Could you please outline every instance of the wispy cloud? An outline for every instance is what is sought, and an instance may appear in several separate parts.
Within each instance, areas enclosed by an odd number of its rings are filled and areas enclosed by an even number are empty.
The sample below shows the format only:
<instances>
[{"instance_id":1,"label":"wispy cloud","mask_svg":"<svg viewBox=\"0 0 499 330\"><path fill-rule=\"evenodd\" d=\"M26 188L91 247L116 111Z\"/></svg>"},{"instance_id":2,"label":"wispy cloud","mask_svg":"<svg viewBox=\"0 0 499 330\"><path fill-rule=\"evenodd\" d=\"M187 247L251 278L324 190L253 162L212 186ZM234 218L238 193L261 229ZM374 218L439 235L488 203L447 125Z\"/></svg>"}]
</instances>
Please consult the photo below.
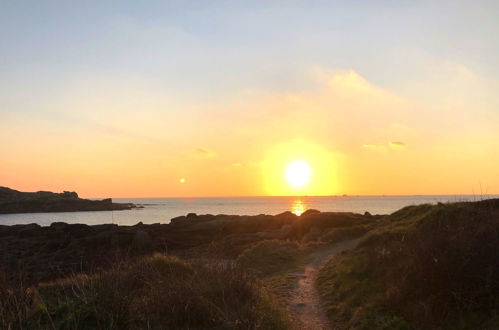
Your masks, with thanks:
<instances>
[{"instance_id":1,"label":"wispy cloud","mask_svg":"<svg viewBox=\"0 0 499 330\"><path fill-rule=\"evenodd\" d=\"M398 141L390 141L389 144L390 148L395 150L399 150L399 151L407 149L406 148L406 144L402 142Z\"/></svg>"},{"instance_id":2,"label":"wispy cloud","mask_svg":"<svg viewBox=\"0 0 499 330\"><path fill-rule=\"evenodd\" d=\"M193 150L196 156L203 158L211 158L216 156L217 155L216 152L213 151L205 148L200 147Z\"/></svg>"},{"instance_id":3,"label":"wispy cloud","mask_svg":"<svg viewBox=\"0 0 499 330\"><path fill-rule=\"evenodd\" d=\"M366 144L362 145L363 148L367 150L379 152L386 152L391 149L392 150L402 151L406 149L406 144L402 142L398 141L390 141L390 142L385 145L386 144Z\"/></svg>"}]
</instances>

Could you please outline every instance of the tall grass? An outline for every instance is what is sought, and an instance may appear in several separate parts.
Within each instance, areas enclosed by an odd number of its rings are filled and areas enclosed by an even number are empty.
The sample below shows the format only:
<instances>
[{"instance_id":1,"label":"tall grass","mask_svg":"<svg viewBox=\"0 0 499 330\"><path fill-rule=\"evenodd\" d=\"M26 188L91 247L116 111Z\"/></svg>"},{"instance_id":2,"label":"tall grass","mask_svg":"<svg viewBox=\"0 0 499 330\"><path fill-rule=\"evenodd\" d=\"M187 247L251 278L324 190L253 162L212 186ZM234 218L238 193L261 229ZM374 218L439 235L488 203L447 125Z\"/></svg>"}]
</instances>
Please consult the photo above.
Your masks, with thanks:
<instances>
[{"instance_id":1,"label":"tall grass","mask_svg":"<svg viewBox=\"0 0 499 330\"><path fill-rule=\"evenodd\" d=\"M370 329L375 328L488 328L499 308L499 211L499 201L483 201L472 203L461 203L415 206L407 207L387 217L385 225L375 230L362 240L356 248L330 262L319 273L318 284L328 315L333 322L346 328Z\"/></svg>"},{"instance_id":2,"label":"tall grass","mask_svg":"<svg viewBox=\"0 0 499 330\"><path fill-rule=\"evenodd\" d=\"M200 265L192 265L173 257L157 255L132 263L123 263L111 270L87 275L77 275L56 282L40 285L36 288L26 288L19 281L16 286L4 281L0 287L0 328L5 329L287 329L289 325L284 314L265 291L256 279L232 264Z\"/></svg>"}]
</instances>

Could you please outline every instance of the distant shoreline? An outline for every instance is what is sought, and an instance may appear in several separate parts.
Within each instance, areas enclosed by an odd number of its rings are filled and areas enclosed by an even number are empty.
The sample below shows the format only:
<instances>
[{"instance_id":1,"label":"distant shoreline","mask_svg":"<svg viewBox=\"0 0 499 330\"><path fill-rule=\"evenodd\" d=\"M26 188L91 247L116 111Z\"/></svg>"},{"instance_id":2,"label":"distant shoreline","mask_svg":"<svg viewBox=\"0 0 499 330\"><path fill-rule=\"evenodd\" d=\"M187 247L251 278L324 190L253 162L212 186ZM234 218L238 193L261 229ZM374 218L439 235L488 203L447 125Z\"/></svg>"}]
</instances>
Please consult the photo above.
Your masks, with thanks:
<instances>
[{"instance_id":1,"label":"distant shoreline","mask_svg":"<svg viewBox=\"0 0 499 330\"><path fill-rule=\"evenodd\" d=\"M79 198L76 192L65 191L61 193L56 193L44 191L32 192L23 192L5 187L0 187L0 214L39 213L71 212L100 211L127 210L138 207L132 203L113 203L111 198L100 200L92 200Z\"/></svg>"}]
</instances>

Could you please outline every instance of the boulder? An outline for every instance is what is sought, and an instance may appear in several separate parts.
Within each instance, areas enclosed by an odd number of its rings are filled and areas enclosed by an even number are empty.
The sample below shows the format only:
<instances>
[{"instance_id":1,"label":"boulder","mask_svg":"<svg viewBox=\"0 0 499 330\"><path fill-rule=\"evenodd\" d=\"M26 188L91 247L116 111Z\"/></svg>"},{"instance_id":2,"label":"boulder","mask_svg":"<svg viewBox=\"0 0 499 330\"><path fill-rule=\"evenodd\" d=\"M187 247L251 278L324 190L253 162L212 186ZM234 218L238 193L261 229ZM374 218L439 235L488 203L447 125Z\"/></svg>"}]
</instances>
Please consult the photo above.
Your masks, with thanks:
<instances>
[{"instance_id":1,"label":"boulder","mask_svg":"<svg viewBox=\"0 0 499 330\"><path fill-rule=\"evenodd\" d=\"M304 217L317 214L318 214L322 213L318 210L312 209L308 209L310 210L307 210L300 216Z\"/></svg>"},{"instance_id":2,"label":"boulder","mask_svg":"<svg viewBox=\"0 0 499 330\"><path fill-rule=\"evenodd\" d=\"M170 220L170 223L174 225L179 224L185 221L186 219L186 217L184 216L177 216L179 217L175 217Z\"/></svg>"}]
</instances>

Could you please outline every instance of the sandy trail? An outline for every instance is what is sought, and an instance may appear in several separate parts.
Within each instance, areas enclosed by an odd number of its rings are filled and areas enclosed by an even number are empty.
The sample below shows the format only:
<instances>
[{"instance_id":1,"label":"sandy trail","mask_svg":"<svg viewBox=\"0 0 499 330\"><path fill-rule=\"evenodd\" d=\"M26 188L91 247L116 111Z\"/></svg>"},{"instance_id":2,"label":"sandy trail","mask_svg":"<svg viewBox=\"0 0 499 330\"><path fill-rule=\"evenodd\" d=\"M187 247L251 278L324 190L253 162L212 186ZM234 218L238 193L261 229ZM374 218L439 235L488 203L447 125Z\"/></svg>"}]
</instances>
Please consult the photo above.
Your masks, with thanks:
<instances>
[{"instance_id":1,"label":"sandy trail","mask_svg":"<svg viewBox=\"0 0 499 330\"><path fill-rule=\"evenodd\" d=\"M326 316L322 309L318 293L314 285L318 270L333 256L351 247L357 240L342 242L326 248L323 248L311 254L310 261L303 270L298 271L292 274L298 279L297 287L291 293L289 301L289 309L292 317L296 323L298 329L317 330L331 329Z\"/></svg>"}]
</instances>

